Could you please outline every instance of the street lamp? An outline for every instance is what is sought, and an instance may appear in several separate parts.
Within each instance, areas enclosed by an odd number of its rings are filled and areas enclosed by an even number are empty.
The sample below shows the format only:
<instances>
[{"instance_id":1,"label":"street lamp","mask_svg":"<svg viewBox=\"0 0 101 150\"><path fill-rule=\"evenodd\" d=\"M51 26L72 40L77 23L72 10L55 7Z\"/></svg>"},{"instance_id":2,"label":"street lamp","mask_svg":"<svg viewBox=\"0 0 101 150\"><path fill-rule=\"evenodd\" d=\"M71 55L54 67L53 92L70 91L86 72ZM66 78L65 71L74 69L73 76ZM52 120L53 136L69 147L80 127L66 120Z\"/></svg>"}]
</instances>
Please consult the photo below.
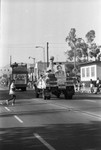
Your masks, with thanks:
<instances>
[{"instance_id":1,"label":"street lamp","mask_svg":"<svg viewBox=\"0 0 101 150\"><path fill-rule=\"evenodd\" d=\"M35 58L34 58L30 56L29 55L29 60L30 58L33 59L33 63L35 66Z\"/></svg>"},{"instance_id":2,"label":"street lamp","mask_svg":"<svg viewBox=\"0 0 101 150\"><path fill-rule=\"evenodd\" d=\"M42 48L43 50L43 57L44 69L45 71L45 47L39 46L34 47L37 48Z\"/></svg>"},{"instance_id":3,"label":"street lamp","mask_svg":"<svg viewBox=\"0 0 101 150\"><path fill-rule=\"evenodd\" d=\"M34 58L30 56L29 55L29 59L33 59L33 68L35 68L35 58ZM33 69L32 74L32 83L33 81L33 71L35 74L35 69Z\"/></svg>"}]
</instances>

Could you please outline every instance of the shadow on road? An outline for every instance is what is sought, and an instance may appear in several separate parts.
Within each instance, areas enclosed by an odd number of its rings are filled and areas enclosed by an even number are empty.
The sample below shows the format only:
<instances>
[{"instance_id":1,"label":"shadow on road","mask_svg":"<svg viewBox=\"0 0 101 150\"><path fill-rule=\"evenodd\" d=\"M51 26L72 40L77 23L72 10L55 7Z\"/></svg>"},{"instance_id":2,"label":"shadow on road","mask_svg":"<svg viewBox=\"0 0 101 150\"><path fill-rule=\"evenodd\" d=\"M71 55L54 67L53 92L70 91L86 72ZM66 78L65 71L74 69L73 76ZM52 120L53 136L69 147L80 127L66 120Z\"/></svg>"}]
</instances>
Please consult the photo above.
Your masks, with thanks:
<instances>
[{"instance_id":1,"label":"shadow on road","mask_svg":"<svg viewBox=\"0 0 101 150\"><path fill-rule=\"evenodd\" d=\"M86 99L93 100L101 100L101 94L97 94L83 93L76 93L73 97L72 101L73 100L82 100L80 99L84 100ZM17 100L20 99L30 99L35 98L35 91L33 90L21 91L17 90L19 91L16 91ZM7 90L0 90L0 100L5 100L10 98L9 93L9 91ZM55 98L55 100L59 99L58 100L64 99L65 101L64 95L61 95L60 98L58 98L55 96L53 94L51 100Z\"/></svg>"},{"instance_id":2,"label":"shadow on road","mask_svg":"<svg viewBox=\"0 0 101 150\"><path fill-rule=\"evenodd\" d=\"M36 133L39 135L46 141L51 145L57 150L101 150L101 123L99 122L91 122L91 124L56 124L46 125L39 127L23 127L5 128L0 128L0 150L8 150L6 149L15 150L47 150L47 149L39 140L34 137L34 133Z\"/></svg>"},{"instance_id":3,"label":"shadow on road","mask_svg":"<svg viewBox=\"0 0 101 150\"><path fill-rule=\"evenodd\" d=\"M34 90L30 90L26 91L16 91L17 100L18 99L30 99L35 97L35 93ZM9 91L7 90L0 90L0 100L5 100L10 98Z\"/></svg>"}]
</instances>

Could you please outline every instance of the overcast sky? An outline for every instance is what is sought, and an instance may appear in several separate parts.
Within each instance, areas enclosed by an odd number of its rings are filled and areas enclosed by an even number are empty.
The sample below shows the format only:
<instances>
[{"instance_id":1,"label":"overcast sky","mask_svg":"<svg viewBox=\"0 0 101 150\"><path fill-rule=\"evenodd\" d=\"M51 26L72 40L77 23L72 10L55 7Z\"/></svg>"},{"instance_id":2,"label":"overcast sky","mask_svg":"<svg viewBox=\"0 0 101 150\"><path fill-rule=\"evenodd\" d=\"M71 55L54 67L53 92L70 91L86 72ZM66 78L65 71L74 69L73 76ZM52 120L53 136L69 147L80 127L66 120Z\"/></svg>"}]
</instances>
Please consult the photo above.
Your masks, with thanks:
<instances>
[{"instance_id":1,"label":"overcast sky","mask_svg":"<svg viewBox=\"0 0 101 150\"><path fill-rule=\"evenodd\" d=\"M67 50L67 44L65 41L65 39L71 28L76 28L76 33L77 37L81 37L85 39L85 36L88 31L93 29L96 33L96 39L95 39L98 44L101 44L101 0L1 0L1 34L0 57L0 66L3 66L9 63L9 59L11 54L12 56L12 61L15 62L23 62L32 63L32 60L27 58L30 56L36 58L36 61L43 60L43 49L41 48L36 49L35 46L41 46L45 47L45 54L46 52L46 43L49 42L49 56L54 55L56 61L65 61L66 57L63 52Z\"/></svg>"}]
</instances>

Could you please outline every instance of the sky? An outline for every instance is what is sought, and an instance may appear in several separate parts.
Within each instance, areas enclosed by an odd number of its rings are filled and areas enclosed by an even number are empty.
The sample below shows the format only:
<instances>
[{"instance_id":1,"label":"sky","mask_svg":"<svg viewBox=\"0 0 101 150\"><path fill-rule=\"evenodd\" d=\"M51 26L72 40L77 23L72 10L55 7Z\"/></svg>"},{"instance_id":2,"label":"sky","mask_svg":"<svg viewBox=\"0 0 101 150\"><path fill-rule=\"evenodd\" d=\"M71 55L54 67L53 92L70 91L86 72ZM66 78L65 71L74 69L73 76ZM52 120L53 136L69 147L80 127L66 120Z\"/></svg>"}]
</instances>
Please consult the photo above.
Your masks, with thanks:
<instances>
[{"instance_id":1,"label":"sky","mask_svg":"<svg viewBox=\"0 0 101 150\"><path fill-rule=\"evenodd\" d=\"M1 5L0 3L1 8L0 27L0 67L7 65L10 61L10 56L12 56L12 63L15 62L20 62L33 63L33 59L29 59L30 56L34 58L35 58L36 62L42 60L42 62L44 57L43 49L44 47L45 49L45 59L46 61L46 43L49 42L49 57L54 56L55 57L55 61L66 61L66 55L63 53L68 49L69 49L68 45L65 41L65 39L69 32L71 28L75 28L77 37L81 37L84 39L87 32L91 30L95 30L96 36L95 40L100 46L101 42L101 0L1 0ZM42 48L36 48L36 46L41 46Z\"/></svg>"}]
</instances>

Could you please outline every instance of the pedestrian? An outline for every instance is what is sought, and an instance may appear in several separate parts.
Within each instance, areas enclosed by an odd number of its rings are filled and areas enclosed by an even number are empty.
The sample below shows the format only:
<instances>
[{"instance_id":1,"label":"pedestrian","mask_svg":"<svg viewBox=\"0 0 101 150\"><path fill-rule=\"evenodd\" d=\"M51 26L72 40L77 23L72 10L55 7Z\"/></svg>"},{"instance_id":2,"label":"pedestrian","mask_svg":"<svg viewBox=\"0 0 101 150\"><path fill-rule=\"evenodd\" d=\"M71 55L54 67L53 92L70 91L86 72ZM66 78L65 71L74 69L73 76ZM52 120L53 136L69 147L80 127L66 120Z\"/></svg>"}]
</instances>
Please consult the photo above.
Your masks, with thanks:
<instances>
[{"instance_id":1,"label":"pedestrian","mask_svg":"<svg viewBox=\"0 0 101 150\"><path fill-rule=\"evenodd\" d=\"M79 80L78 80L77 84L78 90L79 93L81 90L81 84Z\"/></svg>"},{"instance_id":2,"label":"pedestrian","mask_svg":"<svg viewBox=\"0 0 101 150\"><path fill-rule=\"evenodd\" d=\"M92 79L90 81L90 93L93 93L94 91L94 87Z\"/></svg>"},{"instance_id":3,"label":"pedestrian","mask_svg":"<svg viewBox=\"0 0 101 150\"><path fill-rule=\"evenodd\" d=\"M16 104L15 103L16 96L15 93L15 80L12 80L9 88L9 95L12 97L10 99L6 100L6 104L8 105L9 101L13 100L12 105Z\"/></svg>"},{"instance_id":4,"label":"pedestrian","mask_svg":"<svg viewBox=\"0 0 101 150\"><path fill-rule=\"evenodd\" d=\"M37 87L40 89L45 89L46 88L46 84L44 78L43 80L43 75L40 75L40 77L37 83Z\"/></svg>"},{"instance_id":5,"label":"pedestrian","mask_svg":"<svg viewBox=\"0 0 101 150\"><path fill-rule=\"evenodd\" d=\"M85 82L83 82L82 85L82 92L85 92L86 90L85 86Z\"/></svg>"},{"instance_id":6,"label":"pedestrian","mask_svg":"<svg viewBox=\"0 0 101 150\"><path fill-rule=\"evenodd\" d=\"M100 81L98 76L96 82L96 86L97 88L96 93L100 91L99 90Z\"/></svg>"}]
</instances>

